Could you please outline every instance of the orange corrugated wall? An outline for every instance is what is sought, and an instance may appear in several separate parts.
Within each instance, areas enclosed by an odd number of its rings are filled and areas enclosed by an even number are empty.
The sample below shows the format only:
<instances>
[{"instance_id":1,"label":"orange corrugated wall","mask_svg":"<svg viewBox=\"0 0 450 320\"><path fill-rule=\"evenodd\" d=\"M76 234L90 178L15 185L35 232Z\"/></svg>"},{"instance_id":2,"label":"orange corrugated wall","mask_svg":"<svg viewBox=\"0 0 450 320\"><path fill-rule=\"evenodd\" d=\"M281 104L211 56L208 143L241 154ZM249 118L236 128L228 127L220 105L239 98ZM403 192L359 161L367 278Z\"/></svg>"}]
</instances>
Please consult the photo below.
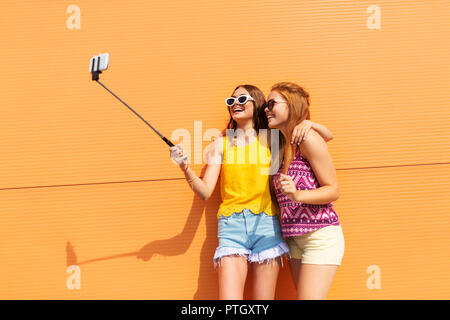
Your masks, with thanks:
<instances>
[{"instance_id":1,"label":"orange corrugated wall","mask_svg":"<svg viewBox=\"0 0 450 320\"><path fill-rule=\"evenodd\" d=\"M238 84L251 83L268 93L273 83L290 80L304 86L311 95L312 120L328 126L336 138L328 144L337 172L342 197L334 204L341 219L346 241L345 255L330 292L330 299L450 299L449 251L450 207L450 58L450 1L120 1L4 1L0 11L1 40L0 213L0 298L117 299L217 299L217 278L211 261L217 242L216 212L221 198L217 188L211 200L204 202L193 195L179 170L170 160L167 146L142 122L89 77L88 64L91 55L110 52L110 68L101 75L101 80L169 138L176 129L188 129L194 148L194 121L201 121L200 136L209 128L224 129L228 115L223 101ZM127 253L131 255L80 264L81 289L67 288L67 258L80 262ZM291 299L296 296L286 267L278 280L277 299ZM367 21L373 14L366 9L373 4L380 8L381 29L369 29ZM80 9L81 28L69 29L72 13L67 11L72 3ZM148 257L148 261L136 260L136 251ZM370 266L378 266L379 274L372 274ZM193 169L200 174L203 166L197 163ZM373 289L374 277L379 280L379 286ZM196 146L203 150L208 141ZM66 251L69 241L74 251Z\"/></svg>"}]
</instances>

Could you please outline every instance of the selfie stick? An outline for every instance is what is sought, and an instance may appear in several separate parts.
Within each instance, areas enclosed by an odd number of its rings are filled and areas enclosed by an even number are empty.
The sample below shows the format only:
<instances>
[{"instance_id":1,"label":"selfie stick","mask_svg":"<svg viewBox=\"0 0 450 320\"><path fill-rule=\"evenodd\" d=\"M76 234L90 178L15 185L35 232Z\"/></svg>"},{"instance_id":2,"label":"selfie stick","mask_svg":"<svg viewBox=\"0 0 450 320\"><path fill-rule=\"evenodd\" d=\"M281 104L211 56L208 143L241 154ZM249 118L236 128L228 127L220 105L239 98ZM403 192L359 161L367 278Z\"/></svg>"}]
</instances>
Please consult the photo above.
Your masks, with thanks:
<instances>
[{"instance_id":1,"label":"selfie stick","mask_svg":"<svg viewBox=\"0 0 450 320\"><path fill-rule=\"evenodd\" d=\"M95 70L95 64L97 63L92 63L91 71L92 75L92 80L97 82L98 83L102 86L116 98L123 104L128 108L135 114L151 128L157 134L161 137L161 139L165 141L170 147L174 147L175 145L169 140L165 137L155 128L149 123L141 116L126 103L115 94L102 83L99 80L99 74L103 72L99 70ZM97 67L100 66L100 56L98 56Z\"/></svg>"}]
</instances>

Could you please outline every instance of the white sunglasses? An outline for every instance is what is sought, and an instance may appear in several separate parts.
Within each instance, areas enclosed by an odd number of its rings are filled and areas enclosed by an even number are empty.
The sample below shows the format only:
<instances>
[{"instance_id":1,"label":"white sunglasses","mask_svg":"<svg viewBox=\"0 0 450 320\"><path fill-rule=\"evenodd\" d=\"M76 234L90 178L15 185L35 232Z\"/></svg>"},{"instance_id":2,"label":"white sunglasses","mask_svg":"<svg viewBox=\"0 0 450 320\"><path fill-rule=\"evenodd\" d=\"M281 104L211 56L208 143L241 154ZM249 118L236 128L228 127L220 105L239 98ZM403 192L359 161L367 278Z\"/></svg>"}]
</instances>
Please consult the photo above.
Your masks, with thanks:
<instances>
[{"instance_id":1,"label":"white sunglasses","mask_svg":"<svg viewBox=\"0 0 450 320\"><path fill-rule=\"evenodd\" d=\"M255 101L250 95L244 94L245 95L241 95L236 98L237 97L229 97L225 99L225 102L228 107L232 107L236 102L241 105L245 104L248 101Z\"/></svg>"}]
</instances>

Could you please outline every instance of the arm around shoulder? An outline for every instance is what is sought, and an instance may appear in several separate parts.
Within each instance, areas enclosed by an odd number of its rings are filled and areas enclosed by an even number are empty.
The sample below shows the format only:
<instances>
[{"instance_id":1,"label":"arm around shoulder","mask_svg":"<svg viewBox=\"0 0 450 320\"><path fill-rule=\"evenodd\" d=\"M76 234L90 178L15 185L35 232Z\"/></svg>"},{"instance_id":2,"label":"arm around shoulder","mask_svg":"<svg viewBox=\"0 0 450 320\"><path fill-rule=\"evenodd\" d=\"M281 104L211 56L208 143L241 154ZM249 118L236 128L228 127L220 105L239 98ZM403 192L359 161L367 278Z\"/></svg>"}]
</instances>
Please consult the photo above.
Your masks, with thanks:
<instances>
[{"instance_id":1,"label":"arm around shoulder","mask_svg":"<svg viewBox=\"0 0 450 320\"><path fill-rule=\"evenodd\" d=\"M318 123L314 122L313 123L312 128L317 131L320 135L325 141L326 142L333 140L334 137L333 136L330 130L326 127Z\"/></svg>"}]
</instances>

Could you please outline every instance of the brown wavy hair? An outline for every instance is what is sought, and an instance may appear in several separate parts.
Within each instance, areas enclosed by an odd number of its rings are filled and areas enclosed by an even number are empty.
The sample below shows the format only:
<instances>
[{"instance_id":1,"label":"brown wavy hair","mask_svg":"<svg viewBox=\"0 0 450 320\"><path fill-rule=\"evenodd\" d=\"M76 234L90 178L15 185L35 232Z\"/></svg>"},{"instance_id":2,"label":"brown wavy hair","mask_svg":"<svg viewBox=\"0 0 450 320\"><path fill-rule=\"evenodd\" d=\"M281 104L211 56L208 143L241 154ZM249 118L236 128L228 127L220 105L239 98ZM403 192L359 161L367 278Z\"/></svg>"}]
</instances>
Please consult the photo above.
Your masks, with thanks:
<instances>
[{"instance_id":1,"label":"brown wavy hair","mask_svg":"<svg viewBox=\"0 0 450 320\"><path fill-rule=\"evenodd\" d=\"M285 141L291 141L293 130L297 124L304 120L310 120L310 97L308 92L303 87L291 82L281 82L272 86L271 91L276 91L283 96L287 103L289 111L288 122L286 133L286 137L282 134L279 135L279 158L280 164L284 157L285 162L283 170L283 173L286 174L290 164L297 151L297 145L292 145Z\"/></svg>"},{"instance_id":2,"label":"brown wavy hair","mask_svg":"<svg viewBox=\"0 0 450 320\"><path fill-rule=\"evenodd\" d=\"M268 129L268 123L267 118L265 114L264 109L266 105L266 101L265 97L263 93L260 89L255 86L247 84L237 86L234 90L232 94L239 88L244 88L254 100L253 118L254 128L259 135L259 129ZM226 129L237 129L237 123L233 119L231 115L230 108L227 109L230 115L230 118L228 123Z\"/></svg>"}]
</instances>

